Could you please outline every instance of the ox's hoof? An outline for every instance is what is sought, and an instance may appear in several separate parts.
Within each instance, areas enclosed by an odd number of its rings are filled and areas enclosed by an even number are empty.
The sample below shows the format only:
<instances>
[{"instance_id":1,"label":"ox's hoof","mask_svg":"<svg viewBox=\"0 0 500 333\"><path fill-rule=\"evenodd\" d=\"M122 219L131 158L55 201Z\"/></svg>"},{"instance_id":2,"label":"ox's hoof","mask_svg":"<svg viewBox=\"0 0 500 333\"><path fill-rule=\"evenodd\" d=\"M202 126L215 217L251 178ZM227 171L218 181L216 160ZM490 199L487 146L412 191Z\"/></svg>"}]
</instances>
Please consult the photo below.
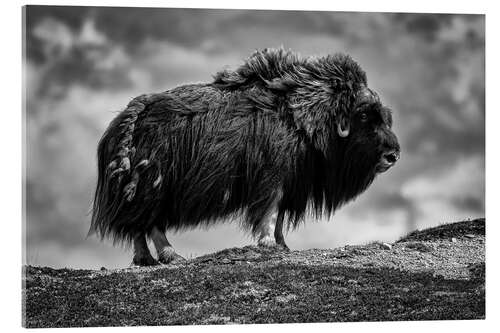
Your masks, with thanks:
<instances>
[{"instance_id":1,"label":"ox's hoof","mask_svg":"<svg viewBox=\"0 0 500 333\"><path fill-rule=\"evenodd\" d=\"M273 249L277 251L283 251L290 252L290 250L284 241L279 241L277 242L274 238L270 237L264 237L258 240L258 246L270 249Z\"/></svg>"},{"instance_id":2,"label":"ox's hoof","mask_svg":"<svg viewBox=\"0 0 500 333\"><path fill-rule=\"evenodd\" d=\"M290 250L288 246L283 242L284 243L277 243L277 245L276 246L281 250L286 252L290 252Z\"/></svg>"},{"instance_id":3,"label":"ox's hoof","mask_svg":"<svg viewBox=\"0 0 500 333\"><path fill-rule=\"evenodd\" d=\"M258 240L258 246L267 248L271 248L276 247L277 244L276 243L274 238L270 236L264 236Z\"/></svg>"},{"instance_id":4,"label":"ox's hoof","mask_svg":"<svg viewBox=\"0 0 500 333\"><path fill-rule=\"evenodd\" d=\"M150 266L159 265L159 262L156 260L150 255L135 255L133 259L132 265L139 266Z\"/></svg>"},{"instance_id":5,"label":"ox's hoof","mask_svg":"<svg viewBox=\"0 0 500 333\"><path fill-rule=\"evenodd\" d=\"M159 253L158 257L160 263L165 264L173 264L180 263L186 261L186 259L181 256L174 251L172 247L166 247Z\"/></svg>"}]
</instances>

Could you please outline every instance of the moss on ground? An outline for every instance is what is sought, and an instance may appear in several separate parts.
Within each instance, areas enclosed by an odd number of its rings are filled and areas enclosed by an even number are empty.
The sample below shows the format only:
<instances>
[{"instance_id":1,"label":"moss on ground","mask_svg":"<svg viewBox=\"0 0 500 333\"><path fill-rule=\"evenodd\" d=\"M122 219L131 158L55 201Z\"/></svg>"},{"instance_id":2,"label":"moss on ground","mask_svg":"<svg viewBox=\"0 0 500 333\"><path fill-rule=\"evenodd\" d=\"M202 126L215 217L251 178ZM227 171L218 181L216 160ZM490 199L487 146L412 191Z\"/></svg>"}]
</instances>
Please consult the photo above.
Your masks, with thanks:
<instances>
[{"instance_id":1,"label":"moss on ground","mask_svg":"<svg viewBox=\"0 0 500 333\"><path fill-rule=\"evenodd\" d=\"M23 270L23 290L25 327L40 327L215 324L246 323L281 323L359 321L481 319L485 317L484 261L485 223L484 218L445 225L413 233L391 245L377 243L324 250L317 249L287 252L250 246L230 249L192 259L178 265L95 271L26 266Z\"/></svg>"}]
</instances>

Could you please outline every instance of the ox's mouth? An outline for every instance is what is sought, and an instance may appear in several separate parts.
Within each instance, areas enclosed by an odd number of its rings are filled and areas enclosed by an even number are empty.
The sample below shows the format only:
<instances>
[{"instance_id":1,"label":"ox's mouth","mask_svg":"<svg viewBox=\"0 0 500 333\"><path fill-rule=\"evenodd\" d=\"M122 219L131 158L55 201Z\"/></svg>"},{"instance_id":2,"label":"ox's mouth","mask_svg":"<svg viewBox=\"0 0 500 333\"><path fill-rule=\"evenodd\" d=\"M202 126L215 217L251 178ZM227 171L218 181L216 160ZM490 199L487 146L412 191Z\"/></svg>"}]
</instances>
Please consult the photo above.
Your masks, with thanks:
<instances>
[{"instance_id":1,"label":"ox's mouth","mask_svg":"<svg viewBox=\"0 0 500 333\"><path fill-rule=\"evenodd\" d=\"M386 171L392 167L399 160L400 156L400 152L398 151L389 151L391 152L384 153L376 167L376 172L378 173L382 173Z\"/></svg>"}]
</instances>

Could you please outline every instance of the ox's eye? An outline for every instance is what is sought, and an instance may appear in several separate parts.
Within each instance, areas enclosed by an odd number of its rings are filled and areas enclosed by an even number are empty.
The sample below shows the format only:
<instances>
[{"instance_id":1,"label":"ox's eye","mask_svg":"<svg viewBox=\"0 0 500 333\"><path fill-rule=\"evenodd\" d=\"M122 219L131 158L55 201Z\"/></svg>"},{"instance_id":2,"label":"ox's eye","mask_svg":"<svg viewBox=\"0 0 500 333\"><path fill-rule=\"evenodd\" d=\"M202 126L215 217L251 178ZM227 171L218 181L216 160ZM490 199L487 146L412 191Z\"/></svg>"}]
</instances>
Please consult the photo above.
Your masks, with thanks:
<instances>
[{"instance_id":1,"label":"ox's eye","mask_svg":"<svg viewBox=\"0 0 500 333\"><path fill-rule=\"evenodd\" d=\"M366 122L368 120L368 116L366 112L362 112L360 115L360 119L362 122Z\"/></svg>"}]
</instances>

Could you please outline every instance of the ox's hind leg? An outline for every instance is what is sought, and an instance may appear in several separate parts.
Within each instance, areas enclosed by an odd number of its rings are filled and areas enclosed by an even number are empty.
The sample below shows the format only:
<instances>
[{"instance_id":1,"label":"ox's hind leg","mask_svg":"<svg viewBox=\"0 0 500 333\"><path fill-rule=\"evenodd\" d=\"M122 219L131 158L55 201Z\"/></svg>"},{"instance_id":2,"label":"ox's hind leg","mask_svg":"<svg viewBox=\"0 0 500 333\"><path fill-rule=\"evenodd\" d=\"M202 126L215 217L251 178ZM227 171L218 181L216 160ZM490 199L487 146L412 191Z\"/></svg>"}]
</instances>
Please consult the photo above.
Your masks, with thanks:
<instances>
[{"instance_id":1,"label":"ox's hind leg","mask_svg":"<svg viewBox=\"0 0 500 333\"><path fill-rule=\"evenodd\" d=\"M147 245L146 238L144 234L142 234L135 237L133 243L134 247L134 251L133 264L140 266L149 266L156 265L159 263L152 257Z\"/></svg>"},{"instance_id":2,"label":"ox's hind leg","mask_svg":"<svg viewBox=\"0 0 500 333\"><path fill-rule=\"evenodd\" d=\"M158 260L164 264L168 264L177 261L182 261L186 260L183 257L176 253L172 246L168 241L164 233L160 231L157 227L154 227L150 235L151 240L152 239L158 254Z\"/></svg>"}]
</instances>

